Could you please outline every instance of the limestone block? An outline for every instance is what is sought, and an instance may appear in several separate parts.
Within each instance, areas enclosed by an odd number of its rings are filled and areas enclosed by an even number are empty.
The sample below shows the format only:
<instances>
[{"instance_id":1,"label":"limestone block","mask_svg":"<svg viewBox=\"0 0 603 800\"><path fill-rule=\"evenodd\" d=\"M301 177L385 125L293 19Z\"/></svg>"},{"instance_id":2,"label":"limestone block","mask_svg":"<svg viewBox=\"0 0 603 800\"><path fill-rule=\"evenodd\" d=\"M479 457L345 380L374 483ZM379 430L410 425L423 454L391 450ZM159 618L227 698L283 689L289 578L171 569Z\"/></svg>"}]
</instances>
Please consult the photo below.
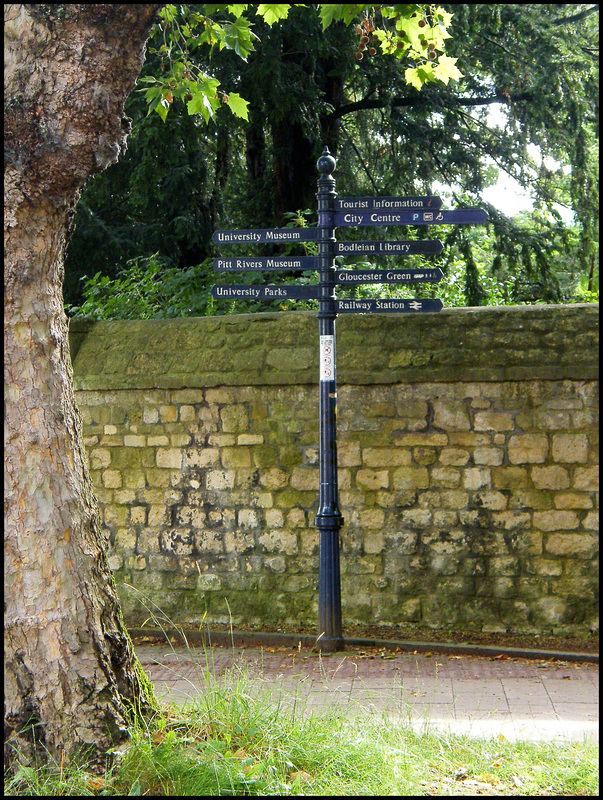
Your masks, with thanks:
<instances>
[{"instance_id":1,"label":"limestone block","mask_svg":"<svg viewBox=\"0 0 603 800\"><path fill-rule=\"evenodd\" d=\"M219 591L222 587L222 580L218 575L212 574L203 574L196 577L196 587L200 592L211 591Z\"/></svg>"},{"instance_id":2,"label":"limestone block","mask_svg":"<svg viewBox=\"0 0 603 800\"><path fill-rule=\"evenodd\" d=\"M179 411L179 417L181 421L186 422L192 422L195 418L195 410L194 406L190 405L181 405Z\"/></svg>"},{"instance_id":3,"label":"limestone block","mask_svg":"<svg viewBox=\"0 0 603 800\"><path fill-rule=\"evenodd\" d=\"M120 488L122 485L122 477L120 472L116 470L106 470L102 473L102 477L103 485L107 488Z\"/></svg>"},{"instance_id":4,"label":"limestone block","mask_svg":"<svg viewBox=\"0 0 603 800\"><path fill-rule=\"evenodd\" d=\"M266 557L264 561L265 565L273 572L278 573L282 573L286 572L286 561L284 557L280 556L274 556L272 557Z\"/></svg>"},{"instance_id":5,"label":"limestone block","mask_svg":"<svg viewBox=\"0 0 603 800\"><path fill-rule=\"evenodd\" d=\"M188 446L191 442L191 435L188 433L172 433L170 436L170 443L172 447L176 447L180 448Z\"/></svg>"},{"instance_id":6,"label":"limestone block","mask_svg":"<svg viewBox=\"0 0 603 800\"><path fill-rule=\"evenodd\" d=\"M395 470L393 474L393 488L397 490L422 489L428 488L429 484L429 474L427 468L423 467L400 467Z\"/></svg>"},{"instance_id":7,"label":"limestone block","mask_svg":"<svg viewBox=\"0 0 603 800\"><path fill-rule=\"evenodd\" d=\"M147 438L147 444L149 447L158 446L166 446L170 444L170 441L168 436L164 434L158 435L149 435Z\"/></svg>"},{"instance_id":8,"label":"limestone block","mask_svg":"<svg viewBox=\"0 0 603 800\"><path fill-rule=\"evenodd\" d=\"M288 512L287 517L287 527L302 527L302 528L306 526L306 513L302 509L298 508L293 508Z\"/></svg>"},{"instance_id":9,"label":"limestone block","mask_svg":"<svg viewBox=\"0 0 603 800\"><path fill-rule=\"evenodd\" d=\"M521 434L509 437L508 452L509 461L513 464L536 463L544 463L548 452L548 437L544 434Z\"/></svg>"},{"instance_id":10,"label":"limestone block","mask_svg":"<svg viewBox=\"0 0 603 800\"><path fill-rule=\"evenodd\" d=\"M150 407L146 406L148 407L143 407L143 422L147 424L153 424L159 422L159 410L155 407Z\"/></svg>"},{"instance_id":11,"label":"limestone block","mask_svg":"<svg viewBox=\"0 0 603 800\"><path fill-rule=\"evenodd\" d=\"M568 492L566 493L555 493L554 502L556 509L589 509L593 507L593 502L589 494L573 492Z\"/></svg>"},{"instance_id":12,"label":"limestone block","mask_svg":"<svg viewBox=\"0 0 603 800\"><path fill-rule=\"evenodd\" d=\"M287 555L296 555L298 551L297 533L281 530L268 530L258 537L258 541L261 547L268 552L276 552Z\"/></svg>"},{"instance_id":13,"label":"limestone block","mask_svg":"<svg viewBox=\"0 0 603 800\"><path fill-rule=\"evenodd\" d=\"M385 514L383 510L378 508L373 508L371 509L365 509L360 512L358 521L360 526L365 529L370 529L375 528L380 529L384 526Z\"/></svg>"},{"instance_id":14,"label":"limestone block","mask_svg":"<svg viewBox=\"0 0 603 800\"><path fill-rule=\"evenodd\" d=\"M468 461L470 456L469 451L456 447L444 447L440 453L439 459L442 464L448 466L464 466ZM481 462L475 461L476 464Z\"/></svg>"},{"instance_id":15,"label":"limestone block","mask_svg":"<svg viewBox=\"0 0 603 800\"><path fill-rule=\"evenodd\" d=\"M363 543L363 549L366 554L375 554L382 553L384 548L384 535L382 532L376 533L372 531L364 536Z\"/></svg>"},{"instance_id":16,"label":"limestone block","mask_svg":"<svg viewBox=\"0 0 603 800\"><path fill-rule=\"evenodd\" d=\"M182 528L161 531L159 539L161 552L176 555L192 555L194 548L194 534L188 529Z\"/></svg>"},{"instance_id":17,"label":"limestone block","mask_svg":"<svg viewBox=\"0 0 603 800\"><path fill-rule=\"evenodd\" d=\"M556 626L562 624L565 619L567 611L567 604L562 598L554 596L549 596L538 599L534 605L533 610L536 617L549 625Z\"/></svg>"},{"instance_id":18,"label":"limestone block","mask_svg":"<svg viewBox=\"0 0 603 800\"><path fill-rule=\"evenodd\" d=\"M556 555L590 559L596 554L598 547L598 537L592 534L560 533L551 533L546 538L545 547L547 552Z\"/></svg>"},{"instance_id":19,"label":"limestone block","mask_svg":"<svg viewBox=\"0 0 603 800\"><path fill-rule=\"evenodd\" d=\"M579 524L579 520L577 515L574 511L560 510L536 512L533 515L533 523L536 528L545 531L551 531L568 530L578 528Z\"/></svg>"},{"instance_id":20,"label":"limestone block","mask_svg":"<svg viewBox=\"0 0 603 800\"><path fill-rule=\"evenodd\" d=\"M272 508L274 505L274 499L272 494L268 492L262 492L257 495L257 500L256 500L258 507L263 508Z\"/></svg>"},{"instance_id":21,"label":"limestone block","mask_svg":"<svg viewBox=\"0 0 603 800\"><path fill-rule=\"evenodd\" d=\"M108 564L109 568L113 571L119 570L123 564L123 560L122 556L117 554L113 554L108 557Z\"/></svg>"},{"instance_id":22,"label":"limestone block","mask_svg":"<svg viewBox=\"0 0 603 800\"><path fill-rule=\"evenodd\" d=\"M359 469L356 474L356 482L359 487L364 487L370 490L380 489L389 487L389 472L385 470L378 471L369 469Z\"/></svg>"},{"instance_id":23,"label":"limestone block","mask_svg":"<svg viewBox=\"0 0 603 800\"><path fill-rule=\"evenodd\" d=\"M259 515L258 510L246 508L239 510L237 514L238 524L241 528L254 529L259 527Z\"/></svg>"},{"instance_id":24,"label":"limestone block","mask_svg":"<svg viewBox=\"0 0 603 800\"><path fill-rule=\"evenodd\" d=\"M319 487L319 470L315 468L295 467L292 472L291 477L291 487L295 489L306 491L318 491Z\"/></svg>"},{"instance_id":25,"label":"limestone block","mask_svg":"<svg viewBox=\"0 0 603 800\"><path fill-rule=\"evenodd\" d=\"M176 422L178 418L178 406L172 405L160 405L159 410L160 418L162 422Z\"/></svg>"},{"instance_id":26,"label":"limestone block","mask_svg":"<svg viewBox=\"0 0 603 800\"><path fill-rule=\"evenodd\" d=\"M139 571L145 569L147 565L145 556L135 555L130 556L126 557L124 563L126 567Z\"/></svg>"},{"instance_id":27,"label":"limestone block","mask_svg":"<svg viewBox=\"0 0 603 800\"><path fill-rule=\"evenodd\" d=\"M453 467L446 467L435 467L431 470L430 477L430 485L432 488L436 487L455 488L459 487L461 482L461 471Z\"/></svg>"},{"instance_id":28,"label":"limestone block","mask_svg":"<svg viewBox=\"0 0 603 800\"><path fill-rule=\"evenodd\" d=\"M463 471L463 486L467 489L482 489L490 486L491 478L491 471L486 467L470 467Z\"/></svg>"},{"instance_id":29,"label":"limestone block","mask_svg":"<svg viewBox=\"0 0 603 800\"><path fill-rule=\"evenodd\" d=\"M513 430L515 425L512 413L501 412L488 410L486 411L480 411L475 414L474 427L474 431L509 431Z\"/></svg>"},{"instance_id":30,"label":"limestone block","mask_svg":"<svg viewBox=\"0 0 603 800\"><path fill-rule=\"evenodd\" d=\"M531 478L534 485L537 489L544 489L554 491L570 487L570 480L568 470L563 467L556 465L541 467L536 466L531 468Z\"/></svg>"},{"instance_id":31,"label":"limestone block","mask_svg":"<svg viewBox=\"0 0 603 800\"><path fill-rule=\"evenodd\" d=\"M117 552L133 552L136 547L137 533L129 529L122 529L117 531L116 531L113 549Z\"/></svg>"},{"instance_id":32,"label":"limestone block","mask_svg":"<svg viewBox=\"0 0 603 800\"><path fill-rule=\"evenodd\" d=\"M268 489L274 490L283 488L289 484L289 474L283 470L278 468L274 468L272 469L267 469L260 473L260 484Z\"/></svg>"},{"instance_id":33,"label":"limestone block","mask_svg":"<svg viewBox=\"0 0 603 800\"><path fill-rule=\"evenodd\" d=\"M223 407L220 411L220 416L222 424L222 430L226 433L236 433L247 432L249 425L249 416L247 408L243 405L232 405Z\"/></svg>"},{"instance_id":34,"label":"limestone block","mask_svg":"<svg viewBox=\"0 0 603 800\"><path fill-rule=\"evenodd\" d=\"M585 434L573 433L571 434L556 434L553 436L552 449L553 460L556 462L569 463L586 463L588 456L588 438Z\"/></svg>"},{"instance_id":35,"label":"limestone block","mask_svg":"<svg viewBox=\"0 0 603 800\"><path fill-rule=\"evenodd\" d=\"M282 528L284 525L284 514L282 510L273 508L265 512L266 525L270 528Z\"/></svg>"},{"instance_id":36,"label":"limestone block","mask_svg":"<svg viewBox=\"0 0 603 800\"><path fill-rule=\"evenodd\" d=\"M408 447L409 446L420 446L443 447L448 444L448 437L447 433L417 432L411 433L403 433L396 436L394 442L396 446Z\"/></svg>"},{"instance_id":37,"label":"limestone block","mask_svg":"<svg viewBox=\"0 0 603 800\"><path fill-rule=\"evenodd\" d=\"M504 455L502 448L490 447L477 447L473 453L473 460L476 465L498 466L502 464Z\"/></svg>"},{"instance_id":38,"label":"limestone block","mask_svg":"<svg viewBox=\"0 0 603 800\"><path fill-rule=\"evenodd\" d=\"M129 511L130 511L130 524L146 524L147 514L147 508L144 506L132 506Z\"/></svg>"},{"instance_id":39,"label":"limestone block","mask_svg":"<svg viewBox=\"0 0 603 800\"><path fill-rule=\"evenodd\" d=\"M517 574L517 558L514 556L495 556L489 559L489 571L491 575L496 576L508 575L512 576Z\"/></svg>"},{"instance_id":40,"label":"limestone block","mask_svg":"<svg viewBox=\"0 0 603 800\"><path fill-rule=\"evenodd\" d=\"M198 530L194 533L194 551L202 555L206 553L221 553L225 552L224 537L224 532L206 528Z\"/></svg>"},{"instance_id":41,"label":"limestone block","mask_svg":"<svg viewBox=\"0 0 603 800\"><path fill-rule=\"evenodd\" d=\"M467 507L469 496L467 492L459 490L445 490L440 493L440 503L442 508L450 508L459 510Z\"/></svg>"},{"instance_id":42,"label":"limestone block","mask_svg":"<svg viewBox=\"0 0 603 800\"><path fill-rule=\"evenodd\" d=\"M370 467L407 466L411 464L411 456L409 452L400 448L374 447L365 447L362 451L362 462L365 466Z\"/></svg>"},{"instance_id":43,"label":"limestone block","mask_svg":"<svg viewBox=\"0 0 603 800\"><path fill-rule=\"evenodd\" d=\"M500 492L496 491L482 490L474 495L474 500L475 504L483 508L495 511L501 511L507 508L508 499L506 495Z\"/></svg>"},{"instance_id":44,"label":"limestone block","mask_svg":"<svg viewBox=\"0 0 603 800\"><path fill-rule=\"evenodd\" d=\"M223 447L221 453L222 465L226 468L247 467L251 467L251 455L249 447Z\"/></svg>"},{"instance_id":45,"label":"limestone block","mask_svg":"<svg viewBox=\"0 0 603 800\"><path fill-rule=\"evenodd\" d=\"M501 466L492 468L492 484L494 488L503 490L507 489L514 490L528 488L528 473L525 468L516 466L512 467Z\"/></svg>"},{"instance_id":46,"label":"limestone block","mask_svg":"<svg viewBox=\"0 0 603 800\"><path fill-rule=\"evenodd\" d=\"M599 471L597 466L591 467L575 467L573 485L576 489L586 491L596 491L599 487Z\"/></svg>"},{"instance_id":47,"label":"limestone block","mask_svg":"<svg viewBox=\"0 0 603 800\"><path fill-rule=\"evenodd\" d=\"M258 434L240 434L237 438L237 445L260 445L264 443L264 435Z\"/></svg>"},{"instance_id":48,"label":"limestone block","mask_svg":"<svg viewBox=\"0 0 603 800\"><path fill-rule=\"evenodd\" d=\"M97 448L89 451L90 468L94 470L107 468L111 463L111 451L104 448Z\"/></svg>"},{"instance_id":49,"label":"limestone block","mask_svg":"<svg viewBox=\"0 0 603 800\"><path fill-rule=\"evenodd\" d=\"M532 559L533 570L540 575L547 577L557 577L563 574L563 565L562 561L545 557L540 557Z\"/></svg>"},{"instance_id":50,"label":"limestone block","mask_svg":"<svg viewBox=\"0 0 603 800\"><path fill-rule=\"evenodd\" d=\"M585 515L584 519L582 521L582 527L586 529L599 530L599 516L598 511L592 511Z\"/></svg>"},{"instance_id":51,"label":"limestone block","mask_svg":"<svg viewBox=\"0 0 603 800\"><path fill-rule=\"evenodd\" d=\"M423 466L427 466L436 462L438 458L438 452L435 448L425 447L416 447L412 449L412 458L417 465ZM410 459L407 458L407 460L398 462L401 465L406 465L410 464ZM408 451L405 449L399 449L398 452L408 456Z\"/></svg>"},{"instance_id":52,"label":"limestone block","mask_svg":"<svg viewBox=\"0 0 603 800\"><path fill-rule=\"evenodd\" d=\"M134 435L130 434L124 436L124 447L145 447L147 443L145 435Z\"/></svg>"},{"instance_id":53,"label":"limestone block","mask_svg":"<svg viewBox=\"0 0 603 800\"><path fill-rule=\"evenodd\" d=\"M243 553L253 551L255 548L255 542L254 533L251 531L226 531L224 534L224 542L226 553Z\"/></svg>"},{"instance_id":54,"label":"limestone block","mask_svg":"<svg viewBox=\"0 0 603 800\"><path fill-rule=\"evenodd\" d=\"M161 468L178 469L182 467L183 457L183 453L180 449L174 448L159 448L156 453L156 463L157 467Z\"/></svg>"},{"instance_id":55,"label":"limestone block","mask_svg":"<svg viewBox=\"0 0 603 800\"><path fill-rule=\"evenodd\" d=\"M106 505L103 510L103 515L105 524L110 527L121 527L126 524L128 508L127 507L115 505Z\"/></svg>"},{"instance_id":56,"label":"limestone block","mask_svg":"<svg viewBox=\"0 0 603 800\"><path fill-rule=\"evenodd\" d=\"M169 486L170 480L170 473L164 469L155 468L153 469L146 469L143 478L142 484L138 483L139 484L133 488L142 488L146 485L144 478L146 474L146 483L153 488L165 488Z\"/></svg>"},{"instance_id":57,"label":"limestone block","mask_svg":"<svg viewBox=\"0 0 603 800\"><path fill-rule=\"evenodd\" d=\"M208 470L206 474L206 485L208 490L225 490L234 488L236 474L234 470Z\"/></svg>"},{"instance_id":58,"label":"limestone block","mask_svg":"<svg viewBox=\"0 0 603 800\"><path fill-rule=\"evenodd\" d=\"M164 505L153 505L149 507L148 514L148 525L154 527L159 527L167 521L167 510Z\"/></svg>"},{"instance_id":59,"label":"limestone block","mask_svg":"<svg viewBox=\"0 0 603 800\"><path fill-rule=\"evenodd\" d=\"M471 430L471 423L468 410L462 403L447 400L436 400L433 402L434 412L434 419L433 423L436 428L440 428L444 430Z\"/></svg>"},{"instance_id":60,"label":"limestone block","mask_svg":"<svg viewBox=\"0 0 603 800\"><path fill-rule=\"evenodd\" d=\"M412 529L421 528L426 528L430 526L432 522L432 514L430 510L426 509L408 509L400 512L397 516L402 526Z\"/></svg>"}]
</instances>

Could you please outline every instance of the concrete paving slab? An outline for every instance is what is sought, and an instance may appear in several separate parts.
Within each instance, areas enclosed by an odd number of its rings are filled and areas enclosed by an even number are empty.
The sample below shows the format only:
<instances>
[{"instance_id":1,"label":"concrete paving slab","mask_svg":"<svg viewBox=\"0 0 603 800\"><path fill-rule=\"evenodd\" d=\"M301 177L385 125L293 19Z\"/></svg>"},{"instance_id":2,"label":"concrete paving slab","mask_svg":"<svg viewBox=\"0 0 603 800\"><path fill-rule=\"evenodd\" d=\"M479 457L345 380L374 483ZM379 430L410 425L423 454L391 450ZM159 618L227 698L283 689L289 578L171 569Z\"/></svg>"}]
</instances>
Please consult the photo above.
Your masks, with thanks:
<instances>
[{"instance_id":1,"label":"concrete paving slab","mask_svg":"<svg viewBox=\"0 0 603 800\"><path fill-rule=\"evenodd\" d=\"M402 652L382 659L362 652L349 652L316 656L300 649L287 651L216 647L190 651L166 646L136 645L137 654L155 685L157 696L177 704L189 702L217 681L244 679L251 695L282 706L299 708L301 713L323 713L330 710L343 710L351 716L373 715L395 724L411 724L418 732L428 726L431 730L484 737L503 735L508 740L526 739L555 741L590 738L598 740L598 664L554 662L537 663L522 658L504 659L473 656L452 656Z\"/></svg>"}]
</instances>

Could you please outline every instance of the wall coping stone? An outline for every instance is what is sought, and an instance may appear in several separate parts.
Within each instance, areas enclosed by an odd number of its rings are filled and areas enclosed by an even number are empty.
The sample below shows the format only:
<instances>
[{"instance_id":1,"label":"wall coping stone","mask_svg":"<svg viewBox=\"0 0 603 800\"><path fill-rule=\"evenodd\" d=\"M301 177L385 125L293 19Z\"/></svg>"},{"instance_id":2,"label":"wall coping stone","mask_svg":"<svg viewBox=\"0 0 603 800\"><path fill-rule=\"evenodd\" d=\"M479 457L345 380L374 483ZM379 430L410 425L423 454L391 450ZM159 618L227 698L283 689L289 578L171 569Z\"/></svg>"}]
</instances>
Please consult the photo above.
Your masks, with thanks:
<instances>
[{"instance_id":1,"label":"wall coping stone","mask_svg":"<svg viewBox=\"0 0 603 800\"><path fill-rule=\"evenodd\" d=\"M598 380L598 304L551 305L451 308L436 314L341 315L337 321L338 370L337 378L339 385L358 385L429 382L547 380ZM95 321L72 318L69 335L76 390L181 389L224 385L241 386L318 384L318 327L315 310L209 317L144 320Z\"/></svg>"}]
</instances>

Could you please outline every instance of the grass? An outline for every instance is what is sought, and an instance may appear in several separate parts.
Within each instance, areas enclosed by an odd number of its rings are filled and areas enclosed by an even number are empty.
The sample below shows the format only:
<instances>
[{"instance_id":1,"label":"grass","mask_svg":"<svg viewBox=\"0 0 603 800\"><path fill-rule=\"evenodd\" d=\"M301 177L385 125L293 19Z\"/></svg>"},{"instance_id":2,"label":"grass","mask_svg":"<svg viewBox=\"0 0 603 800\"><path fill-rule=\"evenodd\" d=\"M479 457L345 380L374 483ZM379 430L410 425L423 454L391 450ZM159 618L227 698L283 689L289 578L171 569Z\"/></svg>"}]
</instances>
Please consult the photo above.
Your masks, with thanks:
<instances>
[{"instance_id":1,"label":"grass","mask_svg":"<svg viewBox=\"0 0 603 800\"><path fill-rule=\"evenodd\" d=\"M511 742L501 737L488 740L432 732L416 733L408 724L393 725L369 715L351 720L341 710L311 713L300 699L292 705L283 694L270 700L240 668L218 679L206 663L203 676L207 690L185 706L165 706L147 725L133 728L129 745L115 752L114 765L101 777L86 772L83 765L65 770L61 766L23 769L5 783L5 796L76 796L331 795L337 796L360 795L598 795L598 746L594 743L555 743Z\"/></svg>"},{"instance_id":2,"label":"grass","mask_svg":"<svg viewBox=\"0 0 603 800\"><path fill-rule=\"evenodd\" d=\"M131 728L129 744L113 752L113 762L102 777L86 770L85 764L57 765L47 764L39 768L23 767L5 780L5 796L134 796L283 795L369 796L478 795L598 795L598 744L591 742L544 743L507 741L504 736L486 739L429 731L418 732L407 722L394 723L371 713L349 715L333 703L328 710L312 711L302 699L282 692L277 697L238 666L222 677L216 677L208 650L200 662L190 648L188 654L197 666L197 684L206 686L204 692L191 691L192 700L183 705L162 704L161 709L149 722ZM162 629L171 622L156 608L150 612L155 626Z\"/></svg>"}]
</instances>

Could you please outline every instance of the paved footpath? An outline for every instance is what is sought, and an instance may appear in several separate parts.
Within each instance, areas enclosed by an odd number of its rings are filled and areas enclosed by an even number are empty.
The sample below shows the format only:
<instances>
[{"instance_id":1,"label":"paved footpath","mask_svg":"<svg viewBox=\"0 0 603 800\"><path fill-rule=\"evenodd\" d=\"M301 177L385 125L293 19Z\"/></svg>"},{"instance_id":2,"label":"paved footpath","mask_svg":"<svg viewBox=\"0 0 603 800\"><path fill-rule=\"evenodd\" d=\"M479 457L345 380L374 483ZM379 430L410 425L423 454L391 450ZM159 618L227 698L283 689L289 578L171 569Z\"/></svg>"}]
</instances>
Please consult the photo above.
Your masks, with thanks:
<instances>
[{"instance_id":1,"label":"paved footpath","mask_svg":"<svg viewBox=\"0 0 603 800\"><path fill-rule=\"evenodd\" d=\"M261 649L217 647L183 649L164 645L135 644L138 657L154 683L157 696L171 703L182 703L193 700L214 678L235 679L243 675L250 679L249 691L266 700L305 708L308 712L344 707L351 716L369 714L385 716L391 721L410 722L415 729L446 730L483 737L503 735L509 740L598 740L598 664L506 658L381 651L356 648L336 653L319 655L306 649L274 648Z\"/></svg>"}]
</instances>

